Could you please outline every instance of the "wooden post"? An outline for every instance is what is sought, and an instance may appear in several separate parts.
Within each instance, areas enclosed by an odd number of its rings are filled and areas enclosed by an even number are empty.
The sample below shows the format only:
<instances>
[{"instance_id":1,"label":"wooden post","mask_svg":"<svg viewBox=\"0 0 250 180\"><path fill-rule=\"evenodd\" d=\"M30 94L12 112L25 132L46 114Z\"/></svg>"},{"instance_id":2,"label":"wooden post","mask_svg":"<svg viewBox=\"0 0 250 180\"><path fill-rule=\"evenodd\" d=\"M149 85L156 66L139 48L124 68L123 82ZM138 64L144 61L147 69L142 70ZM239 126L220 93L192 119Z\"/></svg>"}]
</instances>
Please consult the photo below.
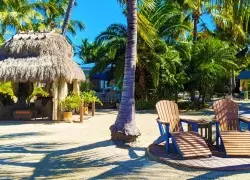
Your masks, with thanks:
<instances>
[{"instance_id":1,"label":"wooden post","mask_svg":"<svg viewBox=\"0 0 250 180\"><path fill-rule=\"evenodd\" d=\"M95 102L92 102L92 116L96 115L95 114Z\"/></svg>"},{"instance_id":2,"label":"wooden post","mask_svg":"<svg viewBox=\"0 0 250 180\"><path fill-rule=\"evenodd\" d=\"M51 119L55 120L58 120L58 111L59 107L57 106L59 106L58 99L58 81L55 81L53 87L54 85L53 94L53 110L52 114L53 118Z\"/></svg>"},{"instance_id":3,"label":"wooden post","mask_svg":"<svg viewBox=\"0 0 250 180\"><path fill-rule=\"evenodd\" d=\"M84 103L83 99L80 104L80 122L83 122L84 108L83 110Z\"/></svg>"}]
</instances>

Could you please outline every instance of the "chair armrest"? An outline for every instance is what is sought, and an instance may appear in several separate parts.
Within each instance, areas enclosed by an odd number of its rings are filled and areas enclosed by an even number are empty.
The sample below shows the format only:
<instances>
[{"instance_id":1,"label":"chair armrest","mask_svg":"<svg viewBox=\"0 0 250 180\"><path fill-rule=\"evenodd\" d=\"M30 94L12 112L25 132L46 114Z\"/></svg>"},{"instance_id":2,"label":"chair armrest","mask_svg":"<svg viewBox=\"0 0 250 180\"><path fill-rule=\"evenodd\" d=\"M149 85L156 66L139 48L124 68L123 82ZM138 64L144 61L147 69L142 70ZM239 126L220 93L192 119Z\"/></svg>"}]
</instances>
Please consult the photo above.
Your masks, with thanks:
<instances>
[{"instance_id":1,"label":"chair armrest","mask_svg":"<svg viewBox=\"0 0 250 180\"><path fill-rule=\"evenodd\" d=\"M248 131L250 131L250 118L243 117L239 117L239 121L242 122L246 123L248 127ZM240 130L242 130L241 124L240 126Z\"/></svg>"},{"instance_id":2,"label":"chair armrest","mask_svg":"<svg viewBox=\"0 0 250 180\"><path fill-rule=\"evenodd\" d=\"M214 124L215 122L216 130L216 146L218 151L220 148L220 143L219 145L220 140L219 142L220 136L220 130L219 126L220 124L218 118L217 120L215 116L212 121Z\"/></svg>"},{"instance_id":3,"label":"chair armrest","mask_svg":"<svg viewBox=\"0 0 250 180\"><path fill-rule=\"evenodd\" d=\"M239 121L246 123L250 123L250 118L242 117L243 116L239 117Z\"/></svg>"},{"instance_id":4,"label":"chair armrest","mask_svg":"<svg viewBox=\"0 0 250 180\"><path fill-rule=\"evenodd\" d=\"M219 120L214 117L212 120L213 123L219 123Z\"/></svg>"},{"instance_id":5,"label":"chair armrest","mask_svg":"<svg viewBox=\"0 0 250 180\"><path fill-rule=\"evenodd\" d=\"M198 132L198 123L199 121L198 120L188 119L180 119L180 122L186 123L190 125L192 125L193 131Z\"/></svg>"},{"instance_id":6,"label":"chair armrest","mask_svg":"<svg viewBox=\"0 0 250 180\"><path fill-rule=\"evenodd\" d=\"M157 118L156 121L161 124L169 125L171 123L164 121L160 120L160 118Z\"/></svg>"},{"instance_id":7,"label":"chair armrest","mask_svg":"<svg viewBox=\"0 0 250 180\"><path fill-rule=\"evenodd\" d=\"M180 119L180 121L184 123L193 124L202 123L203 120L187 119Z\"/></svg>"}]
</instances>

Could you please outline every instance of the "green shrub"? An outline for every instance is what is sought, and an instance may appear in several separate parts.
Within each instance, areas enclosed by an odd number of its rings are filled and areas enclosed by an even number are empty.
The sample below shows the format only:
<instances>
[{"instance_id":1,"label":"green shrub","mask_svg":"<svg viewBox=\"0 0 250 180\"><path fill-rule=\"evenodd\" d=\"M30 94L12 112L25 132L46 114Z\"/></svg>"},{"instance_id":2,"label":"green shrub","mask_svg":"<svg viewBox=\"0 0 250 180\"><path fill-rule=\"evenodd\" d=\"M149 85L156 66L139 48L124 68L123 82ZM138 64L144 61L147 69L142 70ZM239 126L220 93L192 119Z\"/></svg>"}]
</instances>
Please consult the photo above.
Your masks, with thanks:
<instances>
[{"instance_id":1,"label":"green shrub","mask_svg":"<svg viewBox=\"0 0 250 180\"><path fill-rule=\"evenodd\" d=\"M4 83L0 83L0 103L3 105L12 105L15 101L16 103L17 99L15 95L14 94L11 82L2 82Z\"/></svg>"},{"instance_id":2,"label":"green shrub","mask_svg":"<svg viewBox=\"0 0 250 180\"><path fill-rule=\"evenodd\" d=\"M11 82L3 82L5 83L0 83L0 94L6 95L10 97L12 99L16 98L15 97L12 86Z\"/></svg>"},{"instance_id":3,"label":"green shrub","mask_svg":"<svg viewBox=\"0 0 250 180\"><path fill-rule=\"evenodd\" d=\"M81 93L81 98L83 99L85 106L87 106L92 102L96 102L101 104L102 105L103 105L99 98L96 96L96 92L92 90L90 91L86 91Z\"/></svg>"},{"instance_id":4,"label":"green shrub","mask_svg":"<svg viewBox=\"0 0 250 180\"><path fill-rule=\"evenodd\" d=\"M151 109L155 109L156 101L154 100L150 100L138 99L140 100L135 100L135 106L136 110L144 110Z\"/></svg>"},{"instance_id":5,"label":"green shrub","mask_svg":"<svg viewBox=\"0 0 250 180\"><path fill-rule=\"evenodd\" d=\"M28 98L27 100L30 101L32 98L37 97L48 97L49 95L49 93L45 91L42 87L34 87L34 89L32 93Z\"/></svg>"},{"instance_id":6,"label":"green shrub","mask_svg":"<svg viewBox=\"0 0 250 180\"><path fill-rule=\"evenodd\" d=\"M65 99L60 102L61 106L65 112L71 112L75 109L79 107L81 101L81 97L80 96L76 94L72 94L72 95L67 96Z\"/></svg>"},{"instance_id":7,"label":"green shrub","mask_svg":"<svg viewBox=\"0 0 250 180\"><path fill-rule=\"evenodd\" d=\"M93 86L90 82L82 82L80 85L80 90L81 92L85 91L89 91L90 90L94 87Z\"/></svg>"}]
</instances>

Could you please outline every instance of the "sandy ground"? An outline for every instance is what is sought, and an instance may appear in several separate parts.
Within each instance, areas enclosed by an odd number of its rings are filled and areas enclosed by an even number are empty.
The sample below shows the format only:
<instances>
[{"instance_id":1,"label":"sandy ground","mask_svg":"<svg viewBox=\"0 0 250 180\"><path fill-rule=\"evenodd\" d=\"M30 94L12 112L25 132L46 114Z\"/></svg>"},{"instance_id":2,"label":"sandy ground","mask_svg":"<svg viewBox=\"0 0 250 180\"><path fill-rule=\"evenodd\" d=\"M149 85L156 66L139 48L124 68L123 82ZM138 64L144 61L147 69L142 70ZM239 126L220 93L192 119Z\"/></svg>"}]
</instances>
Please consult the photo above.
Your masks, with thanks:
<instances>
[{"instance_id":1,"label":"sandy ground","mask_svg":"<svg viewBox=\"0 0 250 180\"><path fill-rule=\"evenodd\" d=\"M183 169L182 167L176 168L150 160L145 155L145 148L157 138L159 134L155 119L157 115L153 112L141 112L136 114L137 125L141 131L142 134L136 147L128 148L117 148L110 140L110 135L109 126L114 123L117 113L116 111L107 111L105 112L98 112L95 117L88 118L83 124L75 123L55 123L51 124L45 123L25 124L21 123L5 122L0 122L0 179L97 179L196 179L250 179L250 171L223 172L217 171L201 171L189 169ZM184 114L184 117L200 118L202 117L210 119L213 115L211 111L196 113L192 112Z\"/></svg>"}]
</instances>

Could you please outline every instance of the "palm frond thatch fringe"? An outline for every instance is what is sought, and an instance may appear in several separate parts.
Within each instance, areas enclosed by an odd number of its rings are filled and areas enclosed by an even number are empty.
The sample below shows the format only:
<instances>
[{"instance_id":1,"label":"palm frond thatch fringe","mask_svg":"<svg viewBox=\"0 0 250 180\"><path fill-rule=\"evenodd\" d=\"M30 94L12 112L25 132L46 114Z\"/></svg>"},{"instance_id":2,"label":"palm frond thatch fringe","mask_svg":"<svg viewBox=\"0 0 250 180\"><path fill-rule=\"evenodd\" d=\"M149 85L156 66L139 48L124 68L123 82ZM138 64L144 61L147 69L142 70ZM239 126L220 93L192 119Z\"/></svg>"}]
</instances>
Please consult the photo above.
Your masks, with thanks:
<instances>
[{"instance_id":1,"label":"palm frond thatch fringe","mask_svg":"<svg viewBox=\"0 0 250 180\"><path fill-rule=\"evenodd\" d=\"M35 33L20 33L16 35L11 39L5 42L0 50L0 81L4 81L25 82L29 81L34 82L34 81L47 82L55 81L59 78L65 78L66 81L71 82L74 80L82 81L85 80L85 76L83 72L79 66L72 60L73 56L73 51L71 46L63 36L59 34L51 32L47 33Z\"/></svg>"}]
</instances>

